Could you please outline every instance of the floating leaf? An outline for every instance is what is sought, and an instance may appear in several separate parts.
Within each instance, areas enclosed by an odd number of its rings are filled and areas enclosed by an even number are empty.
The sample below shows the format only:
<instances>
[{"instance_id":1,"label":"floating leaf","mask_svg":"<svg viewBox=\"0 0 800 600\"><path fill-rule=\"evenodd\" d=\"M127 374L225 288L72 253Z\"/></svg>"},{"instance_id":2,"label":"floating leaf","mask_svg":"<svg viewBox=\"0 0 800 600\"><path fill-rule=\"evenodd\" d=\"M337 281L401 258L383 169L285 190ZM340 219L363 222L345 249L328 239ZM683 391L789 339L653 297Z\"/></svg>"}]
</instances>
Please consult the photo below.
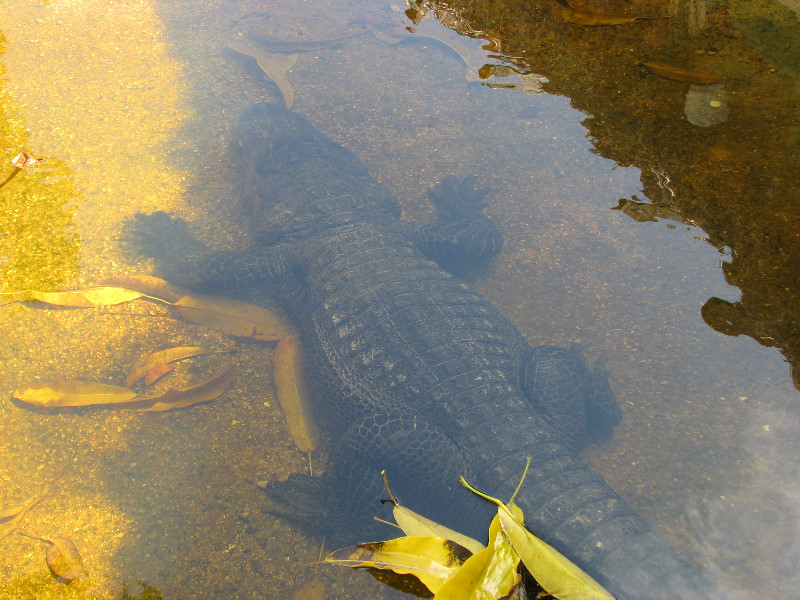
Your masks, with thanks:
<instances>
[{"instance_id":1,"label":"floating leaf","mask_svg":"<svg viewBox=\"0 0 800 600\"><path fill-rule=\"evenodd\" d=\"M154 368L160 365L207 353L205 349L201 347L179 346L154 352L141 357L134 365L125 380L125 385L129 387L144 376Z\"/></svg>"},{"instance_id":2,"label":"floating leaf","mask_svg":"<svg viewBox=\"0 0 800 600\"><path fill-rule=\"evenodd\" d=\"M461 483L476 494L498 506L498 517L502 531L531 575L545 592L559 600L614 600L613 596L591 577L554 548L538 538L523 526L524 519L522 510L512 502L522 484L522 480L508 505L473 488L461 477Z\"/></svg>"},{"instance_id":3,"label":"floating leaf","mask_svg":"<svg viewBox=\"0 0 800 600\"><path fill-rule=\"evenodd\" d=\"M394 504L393 515L397 523L406 535L411 536L436 536L453 541L474 553L478 553L487 547L476 540L446 527L419 514L399 504Z\"/></svg>"},{"instance_id":4,"label":"floating leaf","mask_svg":"<svg viewBox=\"0 0 800 600\"><path fill-rule=\"evenodd\" d=\"M154 366L148 370L144 377L144 382L146 388L165 375L175 369L174 365L167 363L163 363Z\"/></svg>"},{"instance_id":5,"label":"floating leaf","mask_svg":"<svg viewBox=\"0 0 800 600\"><path fill-rule=\"evenodd\" d=\"M647 62L642 64L655 74L668 79L695 84L714 84L722 82L722 78L718 75L709 71L697 69L687 69L659 62Z\"/></svg>"},{"instance_id":6,"label":"floating leaf","mask_svg":"<svg viewBox=\"0 0 800 600\"><path fill-rule=\"evenodd\" d=\"M277 398L285 418L290 435L298 448L303 452L310 453L316 449L319 439L319 429L314 417L311 400L306 383L307 377L305 367L305 352L300 339L294 336L288 336L281 340L276 347L273 358L274 366L274 379L277 391Z\"/></svg>"},{"instance_id":7,"label":"floating leaf","mask_svg":"<svg viewBox=\"0 0 800 600\"><path fill-rule=\"evenodd\" d=\"M451 541L442 538L431 536L422 537L410 536L387 541L357 545L338 550L325 557L325 562L356 568L367 567L392 571L399 574L415 575L431 592L436 593L470 555L468 550Z\"/></svg>"},{"instance_id":8,"label":"floating leaf","mask_svg":"<svg viewBox=\"0 0 800 600\"><path fill-rule=\"evenodd\" d=\"M46 292L30 291L26 293L31 297L42 302L54 305L80 308L115 305L140 298L142 294L135 291L118 287L106 286L98 286L81 289L56 292Z\"/></svg>"},{"instance_id":9,"label":"floating leaf","mask_svg":"<svg viewBox=\"0 0 800 600\"><path fill-rule=\"evenodd\" d=\"M489 545L467 559L461 567L442 587L435 595L435 600L496 599L509 597L522 581L518 569L520 558L503 533L497 516L495 516L490 526L489 535Z\"/></svg>"},{"instance_id":10,"label":"floating leaf","mask_svg":"<svg viewBox=\"0 0 800 600\"><path fill-rule=\"evenodd\" d=\"M500 507L498 513L503 532L532 576L545 591L559 600L614 600L612 595L590 576L555 549L535 536L522 525L522 511L514 504Z\"/></svg>"},{"instance_id":11,"label":"floating leaf","mask_svg":"<svg viewBox=\"0 0 800 600\"><path fill-rule=\"evenodd\" d=\"M188 293L160 278L144 275L146 276L122 276L112 277L103 281L100 285L119 287L139 292L143 295L153 297L173 303Z\"/></svg>"},{"instance_id":12,"label":"floating leaf","mask_svg":"<svg viewBox=\"0 0 800 600\"><path fill-rule=\"evenodd\" d=\"M132 410L136 412L162 412L206 402L216 399L228 390L236 379L237 373L236 367L232 366L226 370L197 385L182 389L172 389L160 396L156 397L148 396L140 396L140 401L119 407L123 410Z\"/></svg>"},{"instance_id":13,"label":"floating leaf","mask_svg":"<svg viewBox=\"0 0 800 600\"><path fill-rule=\"evenodd\" d=\"M70 539L63 537L56 537L46 540L52 545L47 549L46 560L47 564L53 574L59 582L69 582L81 576L85 573L82 558L76 546Z\"/></svg>"},{"instance_id":14,"label":"floating leaf","mask_svg":"<svg viewBox=\"0 0 800 600\"><path fill-rule=\"evenodd\" d=\"M23 402L48 408L86 406L100 404L116 404L129 402L138 396L136 392L128 388L100 383L76 380L75 381L58 380L34 383L20 388L13 393L12 397Z\"/></svg>"},{"instance_id":15,"label":"floating leaf","mask_svg":"<svg viewBox=\"0 0 800 600\"><path fill-rule=\"evenodd\" d=\"M30 496L21 502L13 506L0 511L0 539L4 538L15 530L19 526L29 510L45 497L51 487L45 486L41 491Z\"/></svg>"},{"instance_id":16,"label":"floating leaf","mask_svg":"<svg viewBox=\"0 0 800 600\"><path fill-rule=\"evenodd\" d=\"M233 299L208 295L196 294L182 297L173 304L184 318L194 323L208 326L233 336L250 337L263 341L275 341L292 334L292 328L273 312L259 306Z\"/></svg>"}]
</instances>

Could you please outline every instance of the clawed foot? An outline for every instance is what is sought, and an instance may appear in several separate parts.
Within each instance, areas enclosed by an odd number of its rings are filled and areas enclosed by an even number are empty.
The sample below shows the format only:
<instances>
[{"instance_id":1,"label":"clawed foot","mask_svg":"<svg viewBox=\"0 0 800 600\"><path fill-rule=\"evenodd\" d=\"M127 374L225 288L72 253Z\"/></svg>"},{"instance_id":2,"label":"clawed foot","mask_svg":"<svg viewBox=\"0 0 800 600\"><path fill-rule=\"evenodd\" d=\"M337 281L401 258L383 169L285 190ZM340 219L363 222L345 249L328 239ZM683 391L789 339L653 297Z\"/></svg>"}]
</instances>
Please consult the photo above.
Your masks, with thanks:
<instances>
[{"instance_id":1,"label":"clawed foot","mask_svg":"<svg viewBox=\"0 0 800 600\"><path fill-rule=\"evenodd\" d=\"M127 221L124 226L121 241L131 252L137 255L152 258L161 266L186 255L203 253L207 251L206 247L192 236L188 229L188 224L184 219L171 217L162 211L158 211L148 215L140 214L135 215L135 220Z\"/></svg>"},{"instance_id":2,"label":"clawed foot","mask_svg":"<svg viewBox=\"0 0 800 600\"><path fill-rule=\"evenodd\" d=\"M431 201L437 209L441 218L445 220L455 220L462 217L479 213L486 207L486 199L489 189L477 187L478 180L476 176L470 175L460 179L452 175L447 175L435 186L429 190L429 196Z\"/></svg>"}]
</instances>

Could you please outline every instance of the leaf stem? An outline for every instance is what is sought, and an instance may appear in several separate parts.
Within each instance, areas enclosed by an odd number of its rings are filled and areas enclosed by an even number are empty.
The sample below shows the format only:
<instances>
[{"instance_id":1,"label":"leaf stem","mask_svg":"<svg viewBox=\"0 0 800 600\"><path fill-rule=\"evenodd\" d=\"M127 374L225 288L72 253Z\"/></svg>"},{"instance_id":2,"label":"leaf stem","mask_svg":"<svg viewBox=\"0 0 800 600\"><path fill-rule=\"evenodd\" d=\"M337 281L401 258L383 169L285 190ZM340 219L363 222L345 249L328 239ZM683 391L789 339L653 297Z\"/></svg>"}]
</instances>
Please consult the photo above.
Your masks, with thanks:
<instances>
[{"instance_id":1,"label":"leaf stem","mask_svg":"<svg viewBox=\"0 0 800 600\"><path fill-rule=\"evenodd\" d=\"M515 498L520 490L525 479L531 463L533 457L528 456L526 461L526 465L518 485L511 497L508 504L512 504Z\"/></svg>"},{"instance_id":2,"label":"leaf stem","mask_svg":"<svg viewBox=\"0 0 800 600\"><path fill-rule=\"evenodd\" d=\"M395 498L392 493L389 487L388 481L385 469L380 472L384 481L385 488L390 498L391 502L395 505L399 505L399 502Z\"/></svg>"}]
</instances>

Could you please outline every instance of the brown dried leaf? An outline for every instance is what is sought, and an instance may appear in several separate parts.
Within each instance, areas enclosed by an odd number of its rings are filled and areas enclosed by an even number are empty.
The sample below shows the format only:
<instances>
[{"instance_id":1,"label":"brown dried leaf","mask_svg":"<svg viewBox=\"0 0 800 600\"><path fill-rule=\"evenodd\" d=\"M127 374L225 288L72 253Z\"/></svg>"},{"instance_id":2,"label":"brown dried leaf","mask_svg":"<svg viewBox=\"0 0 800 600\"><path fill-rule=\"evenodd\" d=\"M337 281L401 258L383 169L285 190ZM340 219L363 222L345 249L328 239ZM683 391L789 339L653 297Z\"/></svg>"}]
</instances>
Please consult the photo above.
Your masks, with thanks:
<instances>
[{"instance_id":1,"label":"brown dried leaf","mask_svg":"<svg viewBox=\"0 0 800 600\"><path fill-rule=\"evenodd\" d=\"M29 291L28 295L37 300L54 305L81 308L115 305L140 298L142 294L135 291L118 287L106 286L98 286L77 290L72 290L57 292L47 292Z\"/></svg>"},{"instance_id":2,"label":"brown dried leaf","mask_svg":"<svg viewBox=\"0 0 800 600\"><path fill-rule=\"evenodd\" d=\"M561 9L563 22L570 22L584 26L617 25L630 23L641 17L607 13L590 9L568 7L566 6Z\"/></svg>"},{"instance_id":3,"label":"brown dried leaf","mask_svg":"<svg viewBox=\"0 0 800 600\"><path fill-rule=\"evenodd\" d=\"M142 401L119 407L122 410L132 410L136 412L162 412L206 402L216 399L229 389L235 380L237 375L236 367L232 366L226 370L199 384L183 389L172 389L159 397L141 397Z\"/></svg>"},{"instance_id":4,"label":"brown dried leaf","mask_svg":"<svg viewBox=\"0 0 800 600\"><path fill-rule=\"evenodd\" d=\"M200 347L179 346L165 349L142 356L134 365L125 380L125 385L129 387L144 376L150 371L157 366L195 356L208 353L204 348ZM169 371L164 371L160 376Z\"/></svg>"},{"instance_id":5,"label":"brown dried leaf","mask_svg":"<svg viewBox=\"0 0 800 600\"><path fill-rule=\"evenodd\" d=\"M128 388L94 382L80 381L55 380L36 383L21 387L13 393L12 397L23 402L47 408L87 406L101 404L116 404L130 402L138 396L136 392Z\"/></svg>"},{"instance_id":6,"label":"brown dried leaf","mask_svg":"<svg viewBox=\"0 0 800 600\"><path fill-rule=\"evenodd\" d=\"M300 339L294 336L288 336L279 342L274 353L274 379L277 391L277 398L285 418L290 435L298 448L303 452L309 453L315 450L319 441L319 429L314 417L312 403L306 382L307 378L305 367L305 352Z\"/></svg>"},{"instance_id":7,"label":"brown dried leaf","mask_svg":"<svg viewBox=\"0 0 800 600\"><path fill-rule=\"evenodd\" d=\"M668 79L702 85L721 83L723 79L718 75L709 71L698 69L687 69L659 62L647 62L642 64L655 74Z\"/></svg>"},{"instance_id":8,"label":"brown dried leaf","mask_svg":"<svg viewBox=\"0 0 800 600\"><path fill-rule=\"evenodd\" d=\"M211 327L229 335L248 337L263 341L272 341L279 340L293 333L293 329L284 321L274 313L262 307L245 302L228 298L208 295L196 294L182 297L174 303L181 315L191 322Z\"/></svg>"},{"instance_id":9,"label":"brown dried leaf","mask_svg":"<svg viewBox=\"0 0 800 600\"><path fill-rule=\"evenodd\" d=\"M148 370L144 377L145 388L149 386L162 377L175 369L174 365L166 363L155 365L155 366Z\"/></svg>"},{"instance_id":10,"label":"brown dried leaf","mask_svg":"<svg viewBox=\"0 0 800 600\"><path fill-rule=\"evenodd\" d=\"M139 292L144 295L153 297L173 303L188 293L184 290L175 286L160 278L144 275L146 276L124 276L112 277L103 281L100 285L119 287Z\"/></svg>"},{"instance_id":11,"label":"brown dried leaf","mask_svg":"<svg viewBox=\"0 0 800 600\"><path fill-rule=\"evenodd\" d=\"M316 575L299 585L295 586L289 596L289 600L325 600L325 586L321 579Z\"/></svg>"},{"instance_id":12,"label":"brown dried leaf","mask_svg":"<svg viewBox=\"0 0 800 600\"><path fill-rule=\"evenodd\" d=\"M13 506L3 509L0 513L0 539L4 538L18 528L29 510L45 497L44 496L51 490L49 485L38 492L30 496L21 502Z\"/></svg>"},{"instance_id":13,"label":"brown dried leaf","mask_svg":"<svg viewBox=\"0 0 800 600\"><path fill-rule=\"evenodd\" d=\"M74 543L70 539L63 537L55 537L47 540L52 545L47 549L46 560L47 564L57 581L67 583L83 575L85 571L80 553Z\"/></svg>"}]
</instances>

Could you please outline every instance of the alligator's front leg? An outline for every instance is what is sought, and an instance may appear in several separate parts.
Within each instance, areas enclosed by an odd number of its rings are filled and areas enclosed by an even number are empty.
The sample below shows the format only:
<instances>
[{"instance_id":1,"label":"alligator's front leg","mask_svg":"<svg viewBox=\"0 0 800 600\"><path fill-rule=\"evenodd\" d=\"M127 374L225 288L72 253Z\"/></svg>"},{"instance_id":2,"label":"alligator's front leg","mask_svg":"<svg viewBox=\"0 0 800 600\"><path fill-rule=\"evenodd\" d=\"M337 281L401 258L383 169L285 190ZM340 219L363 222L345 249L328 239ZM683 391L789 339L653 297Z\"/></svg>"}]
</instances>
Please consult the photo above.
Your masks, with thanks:
<instances>
[{"instance_id":1,"label":"alligator's front leg","mask_svg":"<svg viewBox=\"0 0 800 600\"><path fill-rule=\"evenodd\" d=\"M499 253L503 244L502 236L492 221L481 213L485 207L485 199L488 189L476 187L477 180L473 175L460 179L450 174L428 192L431 200L437 210L439 220L429 225L409 225L411 235L420 250L429 258L441 263L445 266L456 263L471 265L484 262Z\"/></svg>"},{"instance_id":2,"label":"alligator's front leg","mask_svg":"<svg viewBox=\"0 0 800 600\"><path fill-rule=\"evenodd\" d=\"M266 281L285 277L298 268L299 261L294 250L287 245L279 245L252 251L241 251L217 252L209 250L204 244L191 235L184 219L171 217L162 211L147 215L140 214L126 225L125 238L127 244L139 255L153 258L159 273L171 282L191 288L200 288L208 286L217 286L233 289L247 287Z\"/></svg>"}]
</instances>

